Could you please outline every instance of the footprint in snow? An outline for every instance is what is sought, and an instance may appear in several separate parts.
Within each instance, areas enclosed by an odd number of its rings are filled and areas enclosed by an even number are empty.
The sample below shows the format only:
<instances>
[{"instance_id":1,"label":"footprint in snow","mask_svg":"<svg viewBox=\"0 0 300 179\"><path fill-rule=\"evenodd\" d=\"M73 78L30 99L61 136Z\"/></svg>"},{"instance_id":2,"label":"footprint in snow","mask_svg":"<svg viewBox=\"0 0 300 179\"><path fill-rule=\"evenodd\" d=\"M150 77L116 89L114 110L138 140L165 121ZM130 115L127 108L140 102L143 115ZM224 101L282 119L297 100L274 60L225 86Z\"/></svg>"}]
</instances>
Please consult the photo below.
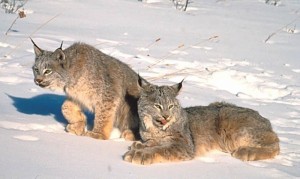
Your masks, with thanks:
<instances>
[{"instance_id":1,"label":"footprint in snow","mask_svg":"<svg viewBox=\"0 0 300 179\"><path fill-rule=\"evenodd\" d=\"M292 69L292 71L296 73L300 73L300 69Z\"/></svg>"},{"instance_id":2,"label":"footprint in snow","mask_svg":"<svg viewBox=\"0 0 300 179\"><path fill-rule=\"evenodd\" d=\"M11 45L6 43L0 42L0 47L2 47L7 48L7 47L11 48L15 48L15 46Z\"/></svg>"},{"instance_id":3,"label":"footprint in snow","mask_svg":"<svg viewBox=\"0 0 300 179\"><path fill-rule=\"evenodd\" d=\"M45 125L33 123L22 123L6 121L0 121L0 128L1 128L9 130L29 131L42 131L52 133L64 133L65 131L64 127L60 124L53 124Z\"/></svg>"},{"instance_id":4,"label":"footprint in snow","mask_svg":"<svg viewBox=\"0 0 300 179\"><path fill-rule=\"evenodd\" d=\"M40 139L38 138L33 136L27 135L20 135L18 136L14 136L13 138L23 141L37 141Z\"/></svg>"}]
</instances>

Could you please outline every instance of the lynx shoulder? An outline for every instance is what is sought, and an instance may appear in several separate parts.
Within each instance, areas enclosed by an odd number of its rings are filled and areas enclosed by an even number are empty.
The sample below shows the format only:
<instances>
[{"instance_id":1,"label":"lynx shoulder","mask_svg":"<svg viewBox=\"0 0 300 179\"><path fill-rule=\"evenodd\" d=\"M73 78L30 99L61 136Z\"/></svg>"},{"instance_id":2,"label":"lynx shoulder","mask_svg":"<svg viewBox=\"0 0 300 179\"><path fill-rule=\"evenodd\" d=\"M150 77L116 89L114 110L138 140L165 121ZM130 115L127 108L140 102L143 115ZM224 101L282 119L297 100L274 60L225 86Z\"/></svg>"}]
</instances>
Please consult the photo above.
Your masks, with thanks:
<instances>
[{"instance_id":1,"label":"lynx shoulder","mask_svg":"<svg viewBox=\"0 0 300 179\"><path fill-rule=\"evenodd\" d=\"M64 91L67 97L62 106L62 112L68 123L66 130L77 135L84 135L100 139L108 139L113 127L119 128L124 138L131 139L138 138L138 126L137 101L139 94L137 83L138 76L129 66L114 58L103 53L92 46L82 43L76 43L63 50L61 46L53 52L40 49L32 40L34 46L35 58L35 62L33 66L34 82L39 86L47 89ZM93 130L89 131L85 131L86 123L86 117L82 110L87 109L95 114Z\"/></svg>"},{"instance_id":2,"label":"lynx shoulder","mask_svg":"<svg viewBox=\"0 0 300 179\"><path fill-rule=\"evenodd\" d=\"M208 106L201 106L191 107L183 109L176 98L179 91L182 86L182 82L172 86L156 86L140 80L141 92L141 96L138 102L138 113L140 117L140 132L142 139L142 143L138 142L133 143L129 151L124 156L124 160L134 163L141 164L148 164L162 162L168 162L184 160L189 160L197 156L201 156L212 150L218 150L229 153L234 157L244 161L255 160L259 160L272 158L279 154L279 140L276 134L272 129L270 122L253 110L222 102L213 103Z\"/></svg>"}]
</instances>

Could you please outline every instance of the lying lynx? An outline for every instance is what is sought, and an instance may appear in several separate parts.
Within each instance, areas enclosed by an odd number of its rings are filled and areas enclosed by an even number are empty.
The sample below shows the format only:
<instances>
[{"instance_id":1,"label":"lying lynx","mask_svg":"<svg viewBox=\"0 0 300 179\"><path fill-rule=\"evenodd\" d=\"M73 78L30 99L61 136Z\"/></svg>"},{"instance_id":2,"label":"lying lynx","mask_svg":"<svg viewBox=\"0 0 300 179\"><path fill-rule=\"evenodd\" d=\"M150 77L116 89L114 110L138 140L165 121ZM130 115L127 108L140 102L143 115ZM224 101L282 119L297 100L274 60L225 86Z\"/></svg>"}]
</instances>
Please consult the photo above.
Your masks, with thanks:
<instances>
[{"instance_id":1,"label":"lying lynx","mask_svg":"<svg viewBox=\"0 0 300 179\"><path fill-rule=\"evenodd\" d=\"M141 96L138 102L138 112L141 120L140 131L143 143L139 142L134 142L129 150L124 156L124 160L130 162L138 164L147 164L172 161L189 160L197 156L201 156L211 150L219 150L230 153L234 157L244 161L268 159L276 156L279 152L279 140L277 136L273 131L269 121L258 114L257 112L250 109L239 107L226 103L213 103L208 106L199 106L182 109L176 97L183 83L181 83L171 86L160 86L152 85L140 79L139 83L141 90Z\"/></svg>"},{"instance_id":2,"label":"lying lynx","mask_svg":"<svg viewBox=\"0 0 300 179\"><path fill-rule=\"evenodd\" d=\"M181 83L171 86L158 86L152 85L140 79L138 83L141 89L141 95L138 101L138 111L140 119L140 133L143 143L139 142L134 142L128 152L124 156L124 160L129 162L146 165L147 164L169 161L191 160L194 156L194 145L188 123L187 114L184 109L180 105L176 97L183 83Z\"/></svg>"},{"instance_id":3,"label":"lying lynx","mask_svg":"<svg viewBox=\"0 0 300 179\"><path fill-rule=\"evenodd\" d=\"M109 139L113 126L119 128L125 138L133 140L139 136L138 131L137 99L139 95L138 85L137 84L138 76L130 67L114 58L103 53L91 46L81 43L76 43L64 50L61 47L53 52L40 49L32 40L34 47L35 57L35 62L33 66L34 80L37 85L43 88L65 91L67 98L62 107L62 112L68 123L66 130L77 135L84 135L99 139ZM83 111L84 108L95 113L94 125L92 131L85 131L86 123L86 117Z\"/></svg>"}]
</instances>

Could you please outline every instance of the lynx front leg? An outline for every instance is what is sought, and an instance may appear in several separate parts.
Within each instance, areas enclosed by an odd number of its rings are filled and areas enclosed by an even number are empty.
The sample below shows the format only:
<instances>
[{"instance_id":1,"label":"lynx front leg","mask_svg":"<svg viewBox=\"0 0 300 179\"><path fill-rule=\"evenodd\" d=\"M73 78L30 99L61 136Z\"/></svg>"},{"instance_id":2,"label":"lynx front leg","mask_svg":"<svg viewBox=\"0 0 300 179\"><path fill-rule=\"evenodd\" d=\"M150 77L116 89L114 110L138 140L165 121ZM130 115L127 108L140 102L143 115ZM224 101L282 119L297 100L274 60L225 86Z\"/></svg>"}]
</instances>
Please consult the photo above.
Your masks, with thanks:
<instances>
[{"instance_id":1,"label":"lynx front leg","mask_svg":"<svg viewBox=\"0 0 300 179\"><path fill-rule=\"evenodd\" d=\"M124 154L123 159L128 162L135 163L133 164L148 165L154 163L153 160L155 154L154 152L150 150L150 151L145 149L143 150L136 150L134 149L129 151Z\"/></svg>"},{"instance_id":2,"label":"lynx front leg","mask_svg":"<svg viewBox=\"0 0 300 179\"><path fill-rule=\"evenodd\" d=\"M124 155L123 159L128 162L134 163L136 164L147 165L155 163L170 162L180 161L191 160L193 157L193 153L192 149L189 149L186 145L182 145L172 144L174 145L164 146L158 146L148 147L140 150L138 149L133 149L129 151Z\"/></svg>"},{"instance_id":3,"label":"lynx front leg","mask_svg":"<svg viewBox=\"0 0 300 179\"><path fill-rule=\"evenodd\" d=\"M67 132L69 132L78 135L83 135L85 130L86 122L86 117L84 113L82 111L79 105L78 105L69 99L67 99L63 104L61 110L62 108L62 113L68 122L69 123L66 128Z\"/></svg>"},{"instance_id":4,"label":"lynx front leg","mask_svg":"<svg viewBox=\"0 0 300 179\"><path fill-rule=\"evenodd\" d=\"M131 150L138 150L143 149L149 147L153 147L159 145L159 143L157 141L153 140L147 140L147 141L143 143L139 141L137 141L133 142L131 146L128 148Z\"/></svg>"}]
</instances>

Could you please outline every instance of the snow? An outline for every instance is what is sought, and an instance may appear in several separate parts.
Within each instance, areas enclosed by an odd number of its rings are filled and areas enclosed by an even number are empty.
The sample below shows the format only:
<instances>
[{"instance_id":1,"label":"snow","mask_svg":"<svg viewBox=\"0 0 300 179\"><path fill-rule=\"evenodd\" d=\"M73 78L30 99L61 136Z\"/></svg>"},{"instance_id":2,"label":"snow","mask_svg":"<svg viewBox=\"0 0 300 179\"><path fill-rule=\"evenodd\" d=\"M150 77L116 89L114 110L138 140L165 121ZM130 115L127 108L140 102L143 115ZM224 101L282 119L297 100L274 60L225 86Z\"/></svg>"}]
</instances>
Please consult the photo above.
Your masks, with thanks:
<instances>
[{"instance_id":1,"label":"snow","mask_svg":"<svg viewBox=\"0 0 300 179\"><path fill-rule=\"evenodd\" d=\"M300 67L299 56L300 38L299 34L300 18L300 1L292 0L281 0L277 5L265 4L263 0L220 1L202 0L193 0L186 12L177 11L169 0L159 0L144 2L133 0L86 1L64 0L51 1L31 0L24 7L27 17L17 20L8 35L4 35L16 17L16 14L5 14L4 10L0 8L0 114L0 153L0 178L212 178L299 178L300 154ZM182 106L206 105L215 101L225 101L254 109L270 120L280 139L281 153L275 159L251 162L242 162L224 153L215 151L190 161L174 163L156 164L149 166L139 166L124 162L121 158L131 143L119 138L119 133L114 131L109 141L103 141L67 134L64 129L66 122L59 109L65 98L64 94L39 88L33 83L32 65L34 61L34 55L29 36L43 49L56 50L64 40L64 48L77 41L88 43L128 64L141 75L155 84L173 84L185 78L183 89L179 96Z\"/></svg>"}]
</instances>

